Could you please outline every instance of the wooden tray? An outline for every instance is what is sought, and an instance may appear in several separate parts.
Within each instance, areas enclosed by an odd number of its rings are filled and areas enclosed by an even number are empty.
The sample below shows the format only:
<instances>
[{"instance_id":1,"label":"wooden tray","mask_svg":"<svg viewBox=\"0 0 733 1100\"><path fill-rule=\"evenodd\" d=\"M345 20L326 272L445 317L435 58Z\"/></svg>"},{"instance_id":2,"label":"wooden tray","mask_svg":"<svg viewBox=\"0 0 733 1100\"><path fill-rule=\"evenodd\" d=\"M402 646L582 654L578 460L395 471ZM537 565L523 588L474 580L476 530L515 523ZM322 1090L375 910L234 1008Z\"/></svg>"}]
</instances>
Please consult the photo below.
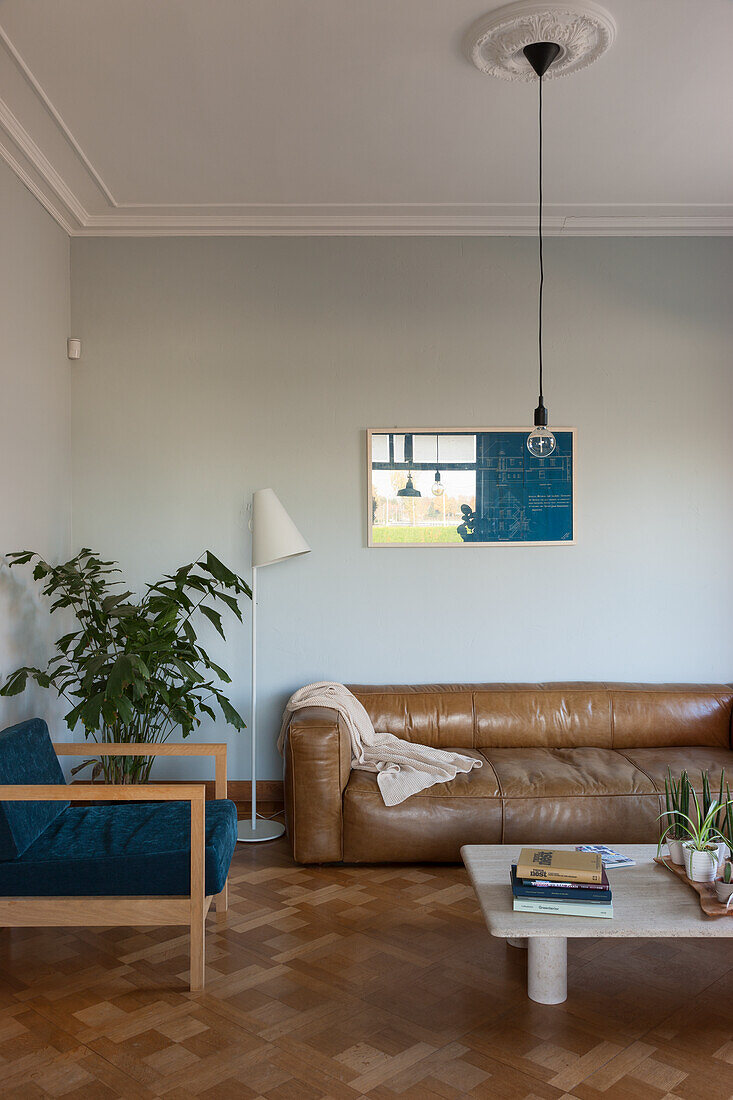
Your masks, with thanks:
<instances>
[{"instance_id":1,"label":"wooden tray","mask_svg":"<svg viewBox=\"0 0 733 1100\"><path fill-rule=\"evenodd\" d=\"M683 867L666 861L661 857L654 857L654 862L665 867L693 889L699 895L701 908L710 917L733 917L733 903L727 910L725 904L718 900L713 882L693 882L687 876Z\"/></svg>"}]
</instances>

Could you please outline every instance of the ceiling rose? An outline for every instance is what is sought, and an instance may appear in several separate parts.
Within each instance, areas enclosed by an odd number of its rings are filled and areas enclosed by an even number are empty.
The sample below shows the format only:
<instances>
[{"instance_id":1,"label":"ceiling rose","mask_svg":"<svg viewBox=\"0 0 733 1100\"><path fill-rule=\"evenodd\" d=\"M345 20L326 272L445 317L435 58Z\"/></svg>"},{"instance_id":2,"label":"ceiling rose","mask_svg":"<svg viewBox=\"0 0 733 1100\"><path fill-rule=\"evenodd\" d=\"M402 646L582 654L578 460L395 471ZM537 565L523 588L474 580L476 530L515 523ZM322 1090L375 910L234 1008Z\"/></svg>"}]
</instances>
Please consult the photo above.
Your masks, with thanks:
<instances>
[{"instance_id":1,"label":"ceiling rose","mask_svg":"<svg viewBox=\"0 0 733 1100\"><path fill-rule=\"evenodd\" d=\"M520 0L497 9L480 18L468 31L463 45L467 56L480 71L505 80L534 82L536 75L523 53L524 46L538 42L550 42L559 44L561 53L546 74L546 81L575 72L593 63L613 44L617 26L609 12L596 3L554 3Z\"/></svg>"}]
</instances>

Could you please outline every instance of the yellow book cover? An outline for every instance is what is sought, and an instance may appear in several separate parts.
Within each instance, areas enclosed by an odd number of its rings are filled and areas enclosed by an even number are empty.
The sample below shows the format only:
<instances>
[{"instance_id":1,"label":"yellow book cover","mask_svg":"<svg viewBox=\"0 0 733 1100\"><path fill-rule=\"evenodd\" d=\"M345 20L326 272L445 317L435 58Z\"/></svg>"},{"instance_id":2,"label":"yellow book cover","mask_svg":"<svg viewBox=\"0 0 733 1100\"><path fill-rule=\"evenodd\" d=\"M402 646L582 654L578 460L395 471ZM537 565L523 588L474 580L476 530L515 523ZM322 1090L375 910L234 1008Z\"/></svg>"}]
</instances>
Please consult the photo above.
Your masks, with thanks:
<instances>
[{"instance_id":1,"label":"yellow book cover","mask_svg":"<svg viewBox=\"0 0 733 1100\"><path fill-rule=\"evenodd\" d=\"M518 858L516 874L518 878L590 883L602 883L602 860L600 854L574 851L563 851L546 848L523 848Z\"/></svg>"}]
</instances>

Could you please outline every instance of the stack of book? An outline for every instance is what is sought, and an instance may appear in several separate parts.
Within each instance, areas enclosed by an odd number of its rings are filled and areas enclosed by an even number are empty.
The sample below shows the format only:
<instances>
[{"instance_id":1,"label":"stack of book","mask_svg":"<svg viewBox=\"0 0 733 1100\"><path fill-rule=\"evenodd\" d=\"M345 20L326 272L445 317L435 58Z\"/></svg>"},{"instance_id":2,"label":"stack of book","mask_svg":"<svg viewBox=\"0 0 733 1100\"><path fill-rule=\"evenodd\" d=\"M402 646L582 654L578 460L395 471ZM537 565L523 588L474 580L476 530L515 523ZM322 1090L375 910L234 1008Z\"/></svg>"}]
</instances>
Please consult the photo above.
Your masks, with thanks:
<instances>
[{"instance_id":1,"label":"stack of book","mask_svg":"<svg viewBox=\"0 0 733 1100\"><path fill-rule=\"evenodd\" d=\"M513 907L515 911L609 918L613 916L612 895L600 853L593 853L534 848L523 848L517 860L511 867L511 881L513 896Z\"/></svg>"}]
</instances>

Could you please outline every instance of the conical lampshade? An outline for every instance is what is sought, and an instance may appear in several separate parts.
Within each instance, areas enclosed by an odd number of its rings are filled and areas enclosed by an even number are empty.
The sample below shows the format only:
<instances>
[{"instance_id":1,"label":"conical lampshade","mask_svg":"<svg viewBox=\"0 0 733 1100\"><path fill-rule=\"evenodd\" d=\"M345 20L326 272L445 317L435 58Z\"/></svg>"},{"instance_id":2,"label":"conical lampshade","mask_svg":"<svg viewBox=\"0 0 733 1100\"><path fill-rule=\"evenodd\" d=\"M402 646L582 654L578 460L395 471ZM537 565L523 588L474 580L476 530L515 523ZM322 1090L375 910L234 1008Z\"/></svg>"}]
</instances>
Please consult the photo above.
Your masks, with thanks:
<instances>
[{"instance_id":1,"label":"conical lampshade","mask_svg":"<svg viewBox=\"0 0 733 1100\"><path fill-rule=\"evenodd\" d=\"M310 552L311 548L300 533L274 491L270 487L254 491L252 506L252 567L262 567L299 555Z\"/></svg>"}]
</instances>

